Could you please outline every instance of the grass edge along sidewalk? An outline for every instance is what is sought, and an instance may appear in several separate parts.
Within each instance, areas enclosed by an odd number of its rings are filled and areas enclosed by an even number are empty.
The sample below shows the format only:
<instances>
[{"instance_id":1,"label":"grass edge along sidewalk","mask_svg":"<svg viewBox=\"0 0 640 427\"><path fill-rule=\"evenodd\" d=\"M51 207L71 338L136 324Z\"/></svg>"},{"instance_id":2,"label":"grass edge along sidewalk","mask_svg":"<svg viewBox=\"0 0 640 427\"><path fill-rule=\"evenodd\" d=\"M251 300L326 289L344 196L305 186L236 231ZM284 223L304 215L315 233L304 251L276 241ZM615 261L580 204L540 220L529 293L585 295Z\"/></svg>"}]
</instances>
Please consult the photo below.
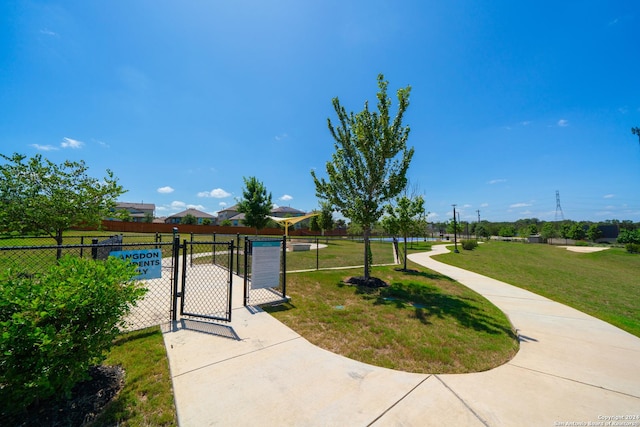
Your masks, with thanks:
<instances>
[{"instance_id":1,"label":"grass edge along sidewalk","mask_svg":"<svg viewBox=\"0 0 640 427\"><path fill-rule=\"evenodd\" d=\"M510 242L487 242L472 251L462 251L458 254L449 253L435 256L435 260L484 275L530 291L571 307L609 323L640 338L640 311L637 306L640 298L640 255L627 253L623 248L611 248L600 252L584 253L572 252L560 247L547 245Z\"/></svg>"}]
</instances>

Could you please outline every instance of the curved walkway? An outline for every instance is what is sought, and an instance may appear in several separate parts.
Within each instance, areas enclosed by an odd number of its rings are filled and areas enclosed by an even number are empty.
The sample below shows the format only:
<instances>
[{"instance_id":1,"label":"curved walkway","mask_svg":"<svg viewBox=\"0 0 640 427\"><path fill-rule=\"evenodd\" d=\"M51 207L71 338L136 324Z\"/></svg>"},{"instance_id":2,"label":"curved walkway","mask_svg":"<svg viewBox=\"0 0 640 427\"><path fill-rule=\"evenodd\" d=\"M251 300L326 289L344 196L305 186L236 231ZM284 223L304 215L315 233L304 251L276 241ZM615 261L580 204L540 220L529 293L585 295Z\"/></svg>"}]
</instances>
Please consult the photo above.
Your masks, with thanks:
<instances>
[{"instance_id":1,"label":"curved walkway","mask_svg":"<svg viewBox=\"0 0 640 427\"><path fill-rule=\"evenodd\" d=\"M445 251L444 247L434 246L433 252L410 255L411 260L453 278L484 295L508 315L520 334L521 348L515 358L503 366L482 373L435 375L405 373L363 364L320 349L261 310L235 307L231 325L223 326L184 320L174 325L164 333L180 426L226 425L303 426L385 426L389 425L422 426L462 425L467 426L529 426L594 425L617 420L609 417L640 416L640 339L597 319L542 297L498 281L432 260L429 256ZM618 418L617 422L626 421L640 425L640 420Z\"/></svg>"}]
</instances>

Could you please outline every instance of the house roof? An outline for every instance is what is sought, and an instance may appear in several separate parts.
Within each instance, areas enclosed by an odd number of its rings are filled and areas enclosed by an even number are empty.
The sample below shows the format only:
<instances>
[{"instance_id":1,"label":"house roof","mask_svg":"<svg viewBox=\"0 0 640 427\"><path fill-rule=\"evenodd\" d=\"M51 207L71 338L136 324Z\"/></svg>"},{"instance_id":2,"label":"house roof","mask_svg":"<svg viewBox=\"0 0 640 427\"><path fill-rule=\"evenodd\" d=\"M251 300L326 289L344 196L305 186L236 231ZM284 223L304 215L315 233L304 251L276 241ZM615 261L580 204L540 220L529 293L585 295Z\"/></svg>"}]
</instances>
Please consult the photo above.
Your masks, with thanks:
<instances>
[{"instance_id":1,"label":"house roof","mask_svg":"<svg viewBox=\"0 0 640 427\"><path fill-rule=\"evenodd\" d=\"M237 212L238 205L237 204L230 207L223 209L219 211L218 212L218 213L223 212L228 212L226 211L233 212Z\"/></svg>"},{"instance_id":2,"label":"house roof","mask_svg":"<svg viewBox=\"0 0 640 427\"><path fill-rule=\"evenodd\" d=\"M294 214L305 214L305 212L291 207L284 206L280 206L276 208L271 210L271 213L276 214L274 213Z\"/></svg>"},{"instance_id":3,"label":"house roof","mask_svg":"<svg viewBox=\"0 0 640 427\"><path fill-rule=\"evenodd\" d=\"M168 217L169 218L182 218L188 215L191 215L197 218L214 218L214 216L205 212L200 211L196 209L191 208L181 212L179 212Z\"/></svg>"},{"instance_id":4,"label":"house roof","mask_svg":"<svg viewBox=\"0 0 640 427\"><path fill-rule=\"evenodd\" d=\"M116 204L116 208L125 209L151 210L155 210L155 204L136 203L128 202L117 202Z\"/></svg>"}]
</instances>

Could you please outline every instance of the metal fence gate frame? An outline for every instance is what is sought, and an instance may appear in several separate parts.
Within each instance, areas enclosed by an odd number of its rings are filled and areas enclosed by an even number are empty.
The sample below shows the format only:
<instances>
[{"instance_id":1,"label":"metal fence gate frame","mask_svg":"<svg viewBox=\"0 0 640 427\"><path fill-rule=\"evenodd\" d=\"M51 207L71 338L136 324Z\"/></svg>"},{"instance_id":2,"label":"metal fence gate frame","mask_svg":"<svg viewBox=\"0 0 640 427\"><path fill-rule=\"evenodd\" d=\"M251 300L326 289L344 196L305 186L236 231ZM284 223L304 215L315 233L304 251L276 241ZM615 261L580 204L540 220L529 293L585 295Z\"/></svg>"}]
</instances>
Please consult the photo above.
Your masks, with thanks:
<instances>
[{"instance_id":1,"label":"metal fence gate frame","mask_svg":"<svg viewBox=\"0 0 640 427\"><path fill-rule=\"evenodd\" d=\"M225 242L215 242L189 241L185 240L176 246L178 251L182 248L181 283L180 290L177 289L177 281L174 282L174 298L173 321L177 320L177 301L180 297L180 315L203 319L230 322L232 313L233 273L232 265L233 261L234 247L233 241Z\"/></svg>"},{"instance_id":2,"label":"metal fence gate frame","mask_svg":"<svg viewBox=\"0 0 640 427\"><path fill-rule=\"evenodd\" d=\"M245 236L244 243L244 268L243 272L244 286L244 306L263 305L270 305L279 304L290 300L286 293L286 235L281 238L257 237L253 237ZM266 242L280 242L281 255L279 285L273 288L255 289L251 289L253 245L255 241Z\"/></svg>"}]
</instances>

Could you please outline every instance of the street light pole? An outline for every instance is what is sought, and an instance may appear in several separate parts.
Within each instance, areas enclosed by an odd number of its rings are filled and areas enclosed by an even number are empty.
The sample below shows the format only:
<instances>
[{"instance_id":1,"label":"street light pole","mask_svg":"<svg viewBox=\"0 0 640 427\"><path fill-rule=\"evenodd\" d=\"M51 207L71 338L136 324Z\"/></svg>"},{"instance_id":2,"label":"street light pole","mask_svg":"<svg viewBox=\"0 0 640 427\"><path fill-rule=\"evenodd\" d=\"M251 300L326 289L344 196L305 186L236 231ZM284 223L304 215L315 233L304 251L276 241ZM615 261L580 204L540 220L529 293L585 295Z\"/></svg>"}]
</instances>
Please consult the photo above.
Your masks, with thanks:
<instances>
[{"instance_id":1,"label":"street light pole","mask_svg":"<svg viewBox=\"0 0 640 427\"><path fill-rule=\"evenodd\" d=\"M455 211L456 204L453 204L453 210L454 238L454 253L459 253L459 251L457 247L457 233L456 214L456 209Z\"/></svg>"}]
</instances>

